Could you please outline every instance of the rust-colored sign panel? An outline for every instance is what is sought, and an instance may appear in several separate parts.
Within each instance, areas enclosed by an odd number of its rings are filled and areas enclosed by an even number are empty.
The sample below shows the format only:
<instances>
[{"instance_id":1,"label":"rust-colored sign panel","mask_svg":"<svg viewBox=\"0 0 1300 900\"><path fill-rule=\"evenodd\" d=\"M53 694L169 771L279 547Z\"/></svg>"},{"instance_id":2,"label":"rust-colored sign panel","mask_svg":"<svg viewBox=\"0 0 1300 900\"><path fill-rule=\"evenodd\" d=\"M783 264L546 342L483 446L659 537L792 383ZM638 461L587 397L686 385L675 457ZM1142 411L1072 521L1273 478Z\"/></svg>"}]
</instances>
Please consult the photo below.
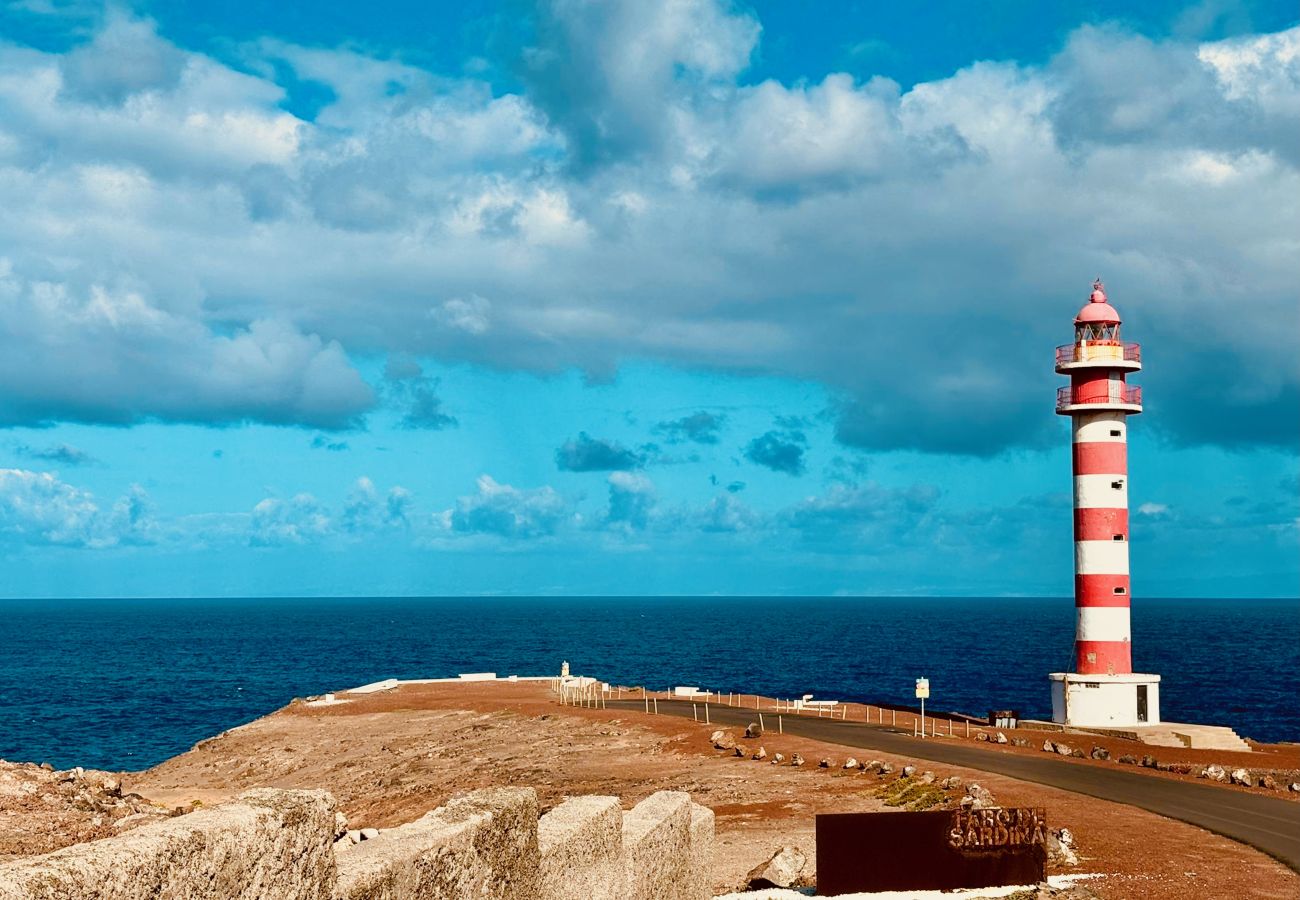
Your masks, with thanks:
<instances>
[{"instance_id":1,"label":"rust-colored sign panel","mask_svg":"<svg viewBox=\"0 0 1300 900\"><path fill-rule=\"evenodd\" d=\"M817 893L824 896L855 892L898 890L940 890L1040 883L1044 878L1047 826L1044 810L1037 808L993 808L930 812L825 814L816 816Z\"/></svg>"}]
</instances>

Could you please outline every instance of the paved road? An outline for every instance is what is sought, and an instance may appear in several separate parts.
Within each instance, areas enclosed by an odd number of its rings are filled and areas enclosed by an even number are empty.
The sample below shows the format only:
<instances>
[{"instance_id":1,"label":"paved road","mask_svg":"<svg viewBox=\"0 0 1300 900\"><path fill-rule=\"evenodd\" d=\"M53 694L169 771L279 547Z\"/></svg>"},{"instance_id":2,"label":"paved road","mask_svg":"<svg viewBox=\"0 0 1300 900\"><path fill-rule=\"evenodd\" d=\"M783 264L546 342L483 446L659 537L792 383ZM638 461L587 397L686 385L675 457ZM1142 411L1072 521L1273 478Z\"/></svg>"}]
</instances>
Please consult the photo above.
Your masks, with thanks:
<instances>
[{"instance_id":1,"label":"paved road","mask_svg":"<svg viewBox=\"0 0 1300 900\"><path fill-rule=\"evenodd\" d=\"M886 728L836 720L791 716L782 720L785 732L845 746L863 748L990 772L1134 806L1194 825L1253 846L1300 872L1300 803L1207 785L1072 762L1055 756L1027 756L938 739L923 740ZM756 720L756 711L710 704L709 715L714 724L742 726ZM692 717L692 703L677 701L659 701L659 713ZM609 706L643 710L642 701L609 702ZM770 726L773 716L764 716Z\"/></svg>"}]
</instances>

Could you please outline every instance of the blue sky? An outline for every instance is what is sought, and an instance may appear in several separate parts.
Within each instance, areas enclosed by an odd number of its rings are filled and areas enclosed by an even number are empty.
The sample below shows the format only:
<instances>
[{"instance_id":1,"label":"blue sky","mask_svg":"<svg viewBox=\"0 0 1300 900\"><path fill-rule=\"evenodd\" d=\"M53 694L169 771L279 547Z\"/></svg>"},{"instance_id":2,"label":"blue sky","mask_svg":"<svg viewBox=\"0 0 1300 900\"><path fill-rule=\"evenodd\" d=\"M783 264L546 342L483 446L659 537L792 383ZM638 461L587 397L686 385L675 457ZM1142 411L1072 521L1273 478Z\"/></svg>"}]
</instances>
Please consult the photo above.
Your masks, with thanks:
<instances>
[{"instance_id":1,"label":"blue sky","mask_svg":"<svg viewBox=\"0 0 1300 900\"><path fill-rule=\"evenodd\" d=\"M1131 432L1134 594L1152 596L1296 596L1300 583L1300 352L1300 25L1290 3L901 4L687 1L339 5L25 2L0 6L0 552L6 596L625 593L1069 595L1071 582L1068 430L1053 413L1051 354L1098 274L1144 350L1146 409Z\"/></svg>"}]
</instances>

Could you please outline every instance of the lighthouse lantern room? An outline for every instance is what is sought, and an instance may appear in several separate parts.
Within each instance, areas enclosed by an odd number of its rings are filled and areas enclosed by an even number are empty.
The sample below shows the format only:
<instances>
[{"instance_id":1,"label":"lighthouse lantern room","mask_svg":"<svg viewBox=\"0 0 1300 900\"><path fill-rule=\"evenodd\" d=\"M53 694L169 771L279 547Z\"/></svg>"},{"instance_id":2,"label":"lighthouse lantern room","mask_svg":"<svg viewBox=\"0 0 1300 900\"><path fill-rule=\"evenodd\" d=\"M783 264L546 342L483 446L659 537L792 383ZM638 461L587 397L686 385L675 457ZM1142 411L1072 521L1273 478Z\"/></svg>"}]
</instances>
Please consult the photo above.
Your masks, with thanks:
<instances>
[{"instance_id":1,"label":"lighthouse lantern room","mask_svg":"<svg viewBox=\"0 0 1300 900\"><path fill-rule=\"evenodd\" d=\"M1141 388L1126 384L1126 374L1142 369L1140 346L1120 340L1120 315L1108 302L1101 280L1095 282L1088 302L1075 319L1075 340L1056 349L1055 372L1069 376L1071 384L1058 390L1056 412L1072 417L1076 625L1073 672L1051 674L1053 722L1084 727L1138 726L1159 723L1159 675L1133 673L1130 622L1129 532L1127 457L1127 418L1142 411Z\"/></svg>"}]
</instances>

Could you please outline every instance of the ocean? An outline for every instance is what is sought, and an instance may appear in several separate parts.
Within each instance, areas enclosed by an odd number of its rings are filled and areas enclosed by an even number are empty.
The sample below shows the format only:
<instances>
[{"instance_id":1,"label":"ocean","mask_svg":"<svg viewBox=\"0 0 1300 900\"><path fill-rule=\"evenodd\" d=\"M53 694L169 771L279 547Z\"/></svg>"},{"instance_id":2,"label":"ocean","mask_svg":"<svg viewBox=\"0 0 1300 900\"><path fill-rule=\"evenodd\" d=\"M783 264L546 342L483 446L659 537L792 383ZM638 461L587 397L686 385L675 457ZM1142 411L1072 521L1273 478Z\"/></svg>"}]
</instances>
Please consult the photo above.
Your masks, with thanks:
<instances>
[{"instance_id":1,"label":"ocean","mask_svg":"<svg viewBox=\"0 0 1300 900\"><path fill-rule=\"evenodd\" d=\"M1051 710L1046 672L1070 669L1074 609L1070 599L998 598L707 598L416 598L0 601L0 758L117 770L142 770L191 747L197 741L270 712L299 696L339 690L384 678L444 677L475 670L524 675L557 674L564 659L576 673L659 689L685 683L712 690L912 704L915 678L931 679L930 708L985 715L990 708L1017 708L1024 717L1046 716ZM1231 725L1242 735L1266 741L1300 741L1297 673L1300 669L1300 600L1162 600L1138 599L1133 606L1134 662L1139 671L1161 673L1164 719Z\"/></svg>"}]
</instances>

